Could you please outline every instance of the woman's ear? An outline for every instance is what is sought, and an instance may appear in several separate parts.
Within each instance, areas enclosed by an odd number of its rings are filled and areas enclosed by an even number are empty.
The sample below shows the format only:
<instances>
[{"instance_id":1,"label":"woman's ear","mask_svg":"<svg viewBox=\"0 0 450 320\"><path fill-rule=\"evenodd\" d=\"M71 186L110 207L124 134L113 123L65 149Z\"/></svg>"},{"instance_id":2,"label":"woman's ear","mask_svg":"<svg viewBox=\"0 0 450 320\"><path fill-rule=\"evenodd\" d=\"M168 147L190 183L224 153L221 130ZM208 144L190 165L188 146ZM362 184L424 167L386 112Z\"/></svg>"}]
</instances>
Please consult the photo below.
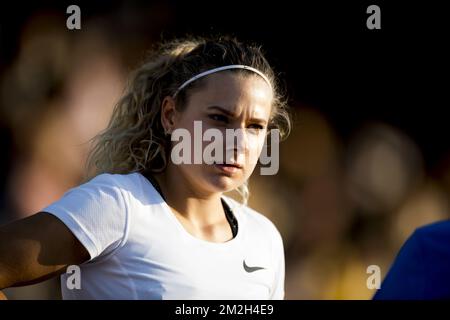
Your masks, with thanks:
<instances>
[{"instance_id":1,"label":"woman's ear","mask_svg":"<svg viewBox=\"0 0 450 320\"><path fill-rule=\"evenodd\" d=\"M167 96L163 99L161 109L161 123L165 131L165 134L169 134L173 131L173 127L175 126L177 111L175 107L175 101L172 97L168 96Z\"/></svg>"}]
</instances>

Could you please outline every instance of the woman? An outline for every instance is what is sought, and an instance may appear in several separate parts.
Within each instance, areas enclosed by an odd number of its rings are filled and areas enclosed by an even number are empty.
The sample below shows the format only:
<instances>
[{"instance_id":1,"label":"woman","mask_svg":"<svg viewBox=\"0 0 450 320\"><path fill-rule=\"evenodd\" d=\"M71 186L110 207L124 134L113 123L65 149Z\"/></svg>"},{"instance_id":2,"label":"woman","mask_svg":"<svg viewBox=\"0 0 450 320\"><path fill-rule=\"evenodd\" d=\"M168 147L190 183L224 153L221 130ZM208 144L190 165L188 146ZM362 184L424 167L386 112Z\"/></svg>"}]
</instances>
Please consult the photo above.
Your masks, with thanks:
<instances>
[{"instance_id":1,"label":"woman","mask_svg":"<svg viewBox=\"0 0 450 320\"><path fill-rule=\"evenodd\" d=\"M269 129L279 129L282 138L289 133L290 121L276 84L272 70L258 47L243 44L233 38L177 40L161 45L135 73L128 90L116 106L108 128L98 136L88 162L88 178L84 184L70 190L59 200L32 216L0 228L0 288L30 284L61 274L61 286L64 299L284 299L284 257L282 237L270 220L245 205L248 197L247 181L255 167ZM238 145L225 143L222 161L185 161L181 163L173 161L179 133L190 133L192 145L198 145L198 123L203 133L213 129L225 135L230 128L238 133ZM242 204L222 194L237 189L244 199ZM201 140L200 152L206 150L208 144Z\"/></svg>"}]
</instances>

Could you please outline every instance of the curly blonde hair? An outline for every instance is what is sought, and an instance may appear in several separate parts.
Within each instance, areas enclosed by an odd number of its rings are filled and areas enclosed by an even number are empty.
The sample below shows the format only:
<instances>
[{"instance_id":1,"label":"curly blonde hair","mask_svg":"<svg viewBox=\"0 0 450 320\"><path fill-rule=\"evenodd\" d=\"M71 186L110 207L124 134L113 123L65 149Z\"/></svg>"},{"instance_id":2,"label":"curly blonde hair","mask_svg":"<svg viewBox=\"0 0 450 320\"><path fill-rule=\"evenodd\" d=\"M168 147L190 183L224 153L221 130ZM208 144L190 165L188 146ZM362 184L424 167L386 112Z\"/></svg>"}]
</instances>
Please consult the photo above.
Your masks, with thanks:
<instances>
[{"instance_id":1,"label":"curly blonde hair","mask_svg":"<svg viewBox=\"0 0 450 320\"><path fill-rule=\"evenodd\" d=\"M166 135L161 122L161 106L163 99L167 96L173 96L181 84L197 74L209 69L226 65L237 64L250 66L259 70L265 74L271 82L274 93L274 101L268 130L276 128L280 130L280 136L282 140L290 133L291 123L286 103L281 93L273 71L262 52L261 47L240 42L234 38L227 37L211 38L192 38L180 39L160 44L153 49L145 62L133 73L126 92L116 105L109 123L106 129L93 138L94 145L88 157L86 172L86 179L102 173L162 172L165 168L170 154L170 136ZM190 93L204 84L204 78L192 83L176 94L175 101L177 110L183 111ZM249 196L248 181L236 189L241 196L245 205ZM233 70L232 72L250 72L245 70Z\"/></svg>"}]
</instances>

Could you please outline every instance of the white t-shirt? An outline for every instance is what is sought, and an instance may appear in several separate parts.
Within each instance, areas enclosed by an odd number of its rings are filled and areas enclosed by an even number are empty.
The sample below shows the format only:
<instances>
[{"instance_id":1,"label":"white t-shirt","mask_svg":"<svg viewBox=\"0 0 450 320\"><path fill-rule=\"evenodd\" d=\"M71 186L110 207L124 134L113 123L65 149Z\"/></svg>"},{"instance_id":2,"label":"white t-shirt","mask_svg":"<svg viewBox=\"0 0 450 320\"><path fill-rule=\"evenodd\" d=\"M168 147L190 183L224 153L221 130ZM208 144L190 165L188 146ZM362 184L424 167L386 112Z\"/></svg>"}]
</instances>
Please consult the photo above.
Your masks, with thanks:
<instances>
[{"instance_id":1,"label":"white t-shirt","mask_svg":"<svg viewBox=\"0 0 450 320\"><path fill-rule=\"evenodd\" d=\"M228 242L218 243L203 240L192 235L184 228L149 180L139 173L126 174L101 174L84 184L69 190L62 198L42 210L59 218L75 235L90 254L90 260L80 265L81 289L68 289L67 280L72 274L62 274L61 279L62 294L64 299L254 299L284 299L285 262L282 237L272 222L261 214L226 196L222 196L230 207L238 222L238 234Z\"/></svg>"}]
</instances>

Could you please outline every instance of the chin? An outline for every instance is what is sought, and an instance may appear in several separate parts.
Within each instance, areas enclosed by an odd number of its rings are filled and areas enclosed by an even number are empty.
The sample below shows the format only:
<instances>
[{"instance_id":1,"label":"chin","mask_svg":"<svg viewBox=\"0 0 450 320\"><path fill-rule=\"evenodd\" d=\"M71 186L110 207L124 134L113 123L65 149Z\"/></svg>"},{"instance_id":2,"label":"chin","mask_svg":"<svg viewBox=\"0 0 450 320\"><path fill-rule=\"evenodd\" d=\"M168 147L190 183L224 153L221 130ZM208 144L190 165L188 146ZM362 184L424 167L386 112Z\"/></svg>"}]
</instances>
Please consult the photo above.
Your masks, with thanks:
<instances>
[{"instance_id":1,"label":"chin","mask_svg":"<svg viewBox=\"0 0 450 320\"><path fill-rule=\"evenodd\" d=\"M237 188L240 184L240 180L237 179L237 178L220 175L215 175L207 178L207 183L214 192L228 192L233 190Z\"/></svg>"}]
</instances>

